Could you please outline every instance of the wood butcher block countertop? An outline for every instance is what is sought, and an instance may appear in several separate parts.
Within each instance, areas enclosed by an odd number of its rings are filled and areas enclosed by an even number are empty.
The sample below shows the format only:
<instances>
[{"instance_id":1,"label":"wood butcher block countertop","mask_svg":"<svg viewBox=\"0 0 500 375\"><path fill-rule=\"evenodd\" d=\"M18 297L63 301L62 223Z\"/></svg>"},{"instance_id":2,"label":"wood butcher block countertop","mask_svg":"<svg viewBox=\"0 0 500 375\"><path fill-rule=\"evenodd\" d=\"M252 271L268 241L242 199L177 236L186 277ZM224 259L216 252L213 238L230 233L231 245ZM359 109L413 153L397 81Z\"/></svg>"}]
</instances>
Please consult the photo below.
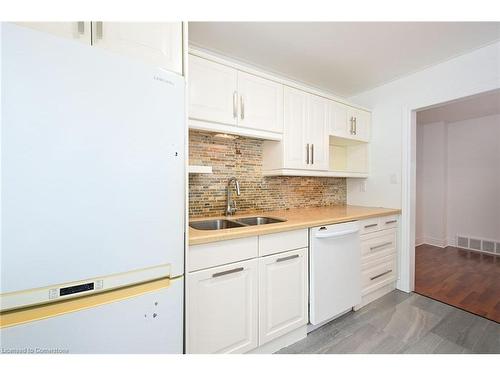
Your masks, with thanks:
<instances>
[{"instance_id":1,"label":"wood butcher block countertop","mask_svg":"<svg viewBox=\"0 0 500 375\"><path fill-rule=\"evenodd\" d=\"M288 231L292 230L365 219L374 217L398 214L401 213L401 209L393 209L374 207L368 207L345 205L310 208L303 208L274 211L257 212L227 217L222 216L191 219L190 222L208 220L222 218L232 220L245 217L262 216L275 218L286 219L285 222L279 223L249 226L216 230L199 230L189 227L189 245L195 245L233 239Z\"/></svg>"}]
</instances>

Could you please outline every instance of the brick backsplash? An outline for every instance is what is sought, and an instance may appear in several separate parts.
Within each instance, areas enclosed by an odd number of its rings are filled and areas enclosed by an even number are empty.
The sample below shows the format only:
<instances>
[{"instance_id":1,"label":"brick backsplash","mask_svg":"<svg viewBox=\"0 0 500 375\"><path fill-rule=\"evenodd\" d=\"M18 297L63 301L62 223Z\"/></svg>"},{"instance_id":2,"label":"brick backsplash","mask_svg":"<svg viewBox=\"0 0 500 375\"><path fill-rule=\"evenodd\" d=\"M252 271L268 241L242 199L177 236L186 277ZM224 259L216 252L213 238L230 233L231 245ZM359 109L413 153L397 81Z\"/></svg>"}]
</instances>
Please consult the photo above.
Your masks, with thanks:
<instances>
[{"instance_id":1,"label":"brick backsplash","mask_svg":"<svg viewBox=\"0 0 500 375\"><path fill-rule=\"evenodd\" d=\"M212 166L214 174L189 174L189 217L215 216L224 214L226 199L226 188L228 179L233 176L239 180L242 194L238 197L234 194L239 213L293 208L326 206L346 203L346 178L300 177L287 177L283 176L263 177L262 170L263 141L244 137L233 139L215 137L212 133L190 130L189 135L189 163L193 165L203 165Z\"/></svg>"}]
</instances>

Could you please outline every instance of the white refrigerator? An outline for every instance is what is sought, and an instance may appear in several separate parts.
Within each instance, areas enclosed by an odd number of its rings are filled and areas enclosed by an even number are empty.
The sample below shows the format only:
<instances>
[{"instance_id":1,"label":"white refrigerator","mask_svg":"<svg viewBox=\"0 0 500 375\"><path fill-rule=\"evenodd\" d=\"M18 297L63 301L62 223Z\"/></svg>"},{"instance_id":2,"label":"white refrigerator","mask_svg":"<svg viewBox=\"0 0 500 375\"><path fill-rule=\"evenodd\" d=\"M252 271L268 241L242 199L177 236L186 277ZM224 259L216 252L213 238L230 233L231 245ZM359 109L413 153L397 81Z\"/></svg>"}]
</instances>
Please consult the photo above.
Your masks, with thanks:
<instances>
[{"instance_id":1,"label":"white refrigerator","mask_svg":"<svg viewBox=\"0 0 500 375\"><path fill-rule=\"evenodd\" d=\"M0 332L1 347L63 346L71 352L153 352L168 353L182 352L185 185L185 82L183 77L94 47L11 24L1 23L1 246L0 308L3 314L13 314L20 309L32 309L65 302L164 278L171 279L169 286L131 297L109 302L97 307L2 328ZM70 328L85 335L64 335ZM155 309L157 319L147 320L153 313Z\"/></svg>"}]
</instances>

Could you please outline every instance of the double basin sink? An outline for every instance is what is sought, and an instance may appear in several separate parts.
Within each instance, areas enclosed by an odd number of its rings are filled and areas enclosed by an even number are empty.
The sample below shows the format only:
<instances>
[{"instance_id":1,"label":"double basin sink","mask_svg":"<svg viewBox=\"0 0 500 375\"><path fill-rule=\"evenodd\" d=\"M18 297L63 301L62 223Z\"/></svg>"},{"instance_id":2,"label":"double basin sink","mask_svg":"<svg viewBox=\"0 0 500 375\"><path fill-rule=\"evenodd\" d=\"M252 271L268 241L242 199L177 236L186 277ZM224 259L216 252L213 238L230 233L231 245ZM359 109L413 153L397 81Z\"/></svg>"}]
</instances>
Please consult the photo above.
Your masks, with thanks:
<instances>
[{"instance_id":1,"label":"double basin sink","mask_svg":"<svg viewBox=\"0 0 500 375\"><path fill-rule=\"evenodd\" d=\"M192 228L200 230L216 230L234 228L249 226L269 224L276 223L285 222L286 220L274 218L256 216L258 217L248 217L231 220L225 219L218 219L199 221L194 221L189 224Z\"/></svg>"}]
</instances>

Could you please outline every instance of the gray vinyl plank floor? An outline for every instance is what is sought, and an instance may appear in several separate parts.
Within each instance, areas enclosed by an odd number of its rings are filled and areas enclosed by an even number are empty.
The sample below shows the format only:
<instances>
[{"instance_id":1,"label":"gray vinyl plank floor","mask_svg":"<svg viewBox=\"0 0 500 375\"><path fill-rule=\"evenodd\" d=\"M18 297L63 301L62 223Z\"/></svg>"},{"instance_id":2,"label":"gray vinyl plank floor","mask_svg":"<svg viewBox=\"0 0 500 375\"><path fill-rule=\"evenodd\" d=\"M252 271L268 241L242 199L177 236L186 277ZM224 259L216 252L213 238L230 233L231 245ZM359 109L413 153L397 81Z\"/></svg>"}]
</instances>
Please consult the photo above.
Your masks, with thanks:
<instances>
[{"instance_id":1,"label":"gray vinyl plank floor","mask_svg":"<svg viewBox=\"0 0 500 375\"><path fill-rule=\"evenodd\" d=\"M500 324L423 296L413 293L409 294L396 290L355 312L350 312L310 333L306 338L277 352L279 354L366 353L392 354L399 353L427 354L434 353L446 354L467 353L500 353Z\"/></svg>"}]
</instances>

